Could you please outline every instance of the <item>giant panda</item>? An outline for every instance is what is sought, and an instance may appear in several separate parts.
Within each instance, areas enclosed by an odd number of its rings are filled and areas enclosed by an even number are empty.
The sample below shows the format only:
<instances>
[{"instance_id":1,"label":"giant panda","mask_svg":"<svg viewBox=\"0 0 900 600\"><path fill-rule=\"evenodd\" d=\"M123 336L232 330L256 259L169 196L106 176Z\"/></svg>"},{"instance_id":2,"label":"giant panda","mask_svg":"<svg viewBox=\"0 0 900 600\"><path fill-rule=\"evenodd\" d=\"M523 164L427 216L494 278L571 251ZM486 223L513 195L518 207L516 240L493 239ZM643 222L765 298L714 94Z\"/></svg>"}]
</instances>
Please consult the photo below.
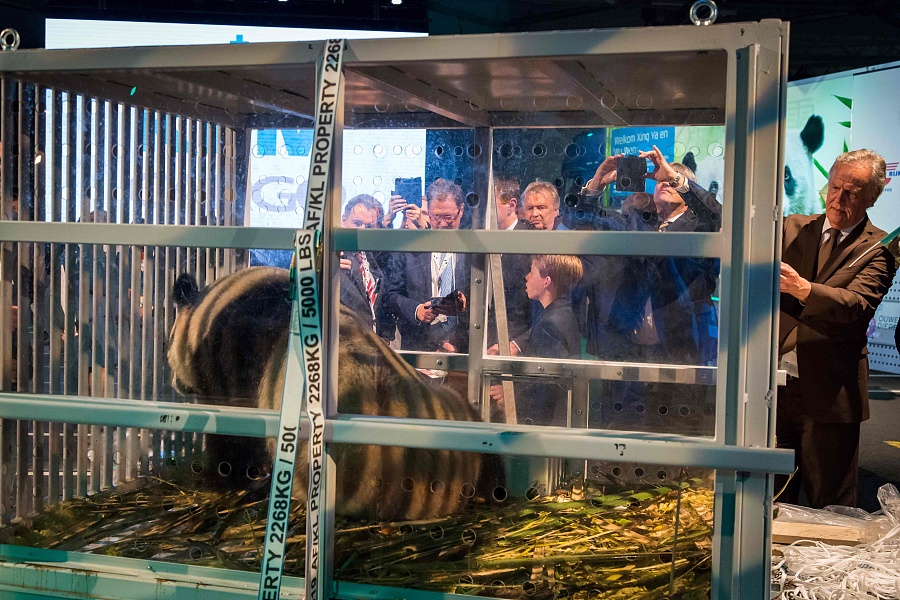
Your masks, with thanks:
<instances>
[{"instance_id":1,"label":"giant panda","mask_svg":"<svg viewBox=\"0 0 900 600\"><path fill-rule=\"evenodd\" d=\"M223 277L201 292L192 276L180 275L173 290L178 313L171 333L168 354L175 389L184 394L196 395L201 402L280 410L288 342L291 305L289 271L270 267L251 267ZM380 520L426 519L451 514L465 507L479 490L492 489L481 472L485 454L440 450L407 449L396 446L343 445L332 446L337 470L336 507L339 515ZM390 349L348 309L342 308L339 319L338 411L352 414L466 421L481 420L474 407L450 389L432 385ZM245 487L269 468L274 452L274 443L265 444L257 438L207 436L208 475L223 486ZM305 444L298 455L294 500L305 503L308 475ZM498 474L496 457L490 457L493 481L502 486L502 474ZM503 498L505 492L492 494Z\"/></svg>"}]
</instances>

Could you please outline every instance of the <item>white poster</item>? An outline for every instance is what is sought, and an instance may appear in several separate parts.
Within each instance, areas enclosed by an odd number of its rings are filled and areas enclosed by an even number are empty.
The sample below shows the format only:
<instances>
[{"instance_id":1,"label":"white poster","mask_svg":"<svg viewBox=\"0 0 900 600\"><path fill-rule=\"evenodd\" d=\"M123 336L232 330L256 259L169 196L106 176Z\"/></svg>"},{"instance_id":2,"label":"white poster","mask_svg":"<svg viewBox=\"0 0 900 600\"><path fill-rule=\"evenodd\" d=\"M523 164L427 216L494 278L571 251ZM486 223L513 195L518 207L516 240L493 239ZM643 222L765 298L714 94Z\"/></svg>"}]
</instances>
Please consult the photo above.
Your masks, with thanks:
<instances>
[{"instance_id":1,"label":"white poster","mask_svg":"<svg viewBox=\"0 0 900 600\"><path fill-rule=\"evenodd\" d=\"M851 149L868 148L874 150L883 156L887 163L887 184L883 193L875 205L868 212L870 218L877 227L889 232L900 226L900 168L900 108L895 99L900 97L900 67L856 74L853 78L853 97L851 143Z\"/></svg>"}]
</instances>

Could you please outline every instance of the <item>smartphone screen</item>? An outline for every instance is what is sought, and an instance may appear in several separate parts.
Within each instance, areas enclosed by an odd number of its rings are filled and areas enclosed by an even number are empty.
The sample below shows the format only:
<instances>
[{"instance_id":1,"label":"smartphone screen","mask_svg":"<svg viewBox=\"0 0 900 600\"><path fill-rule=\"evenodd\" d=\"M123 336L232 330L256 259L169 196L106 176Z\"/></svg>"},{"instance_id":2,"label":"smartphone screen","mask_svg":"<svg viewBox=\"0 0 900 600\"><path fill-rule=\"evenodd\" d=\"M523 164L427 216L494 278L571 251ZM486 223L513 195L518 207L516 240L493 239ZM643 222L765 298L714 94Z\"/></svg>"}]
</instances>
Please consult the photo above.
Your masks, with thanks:
<instances>
[{"instance_id":1,"label":"smartphone screen","mask_svg":"<svg viewBox=\"0 0 900 600\"><path fill-rule=\"evenodd\" d=\"M637 192L645 191L645 180L644 176L647 172L647 160L638 156L626 156L617 159L617 168L616 189L620 192L626 191Z\"/></svg>"},{"instance_id":2,"label":"smartphone screen","mask_svg":"<svg viewBox=\"0 0 900 600\"><path fill-rule=\"evenodd\" d=\"M421 207L422 203L422 177L416 177L414 178L395 178L395 188L392 194L400 196L409 204Z\"/></svg>"}]
</instances>

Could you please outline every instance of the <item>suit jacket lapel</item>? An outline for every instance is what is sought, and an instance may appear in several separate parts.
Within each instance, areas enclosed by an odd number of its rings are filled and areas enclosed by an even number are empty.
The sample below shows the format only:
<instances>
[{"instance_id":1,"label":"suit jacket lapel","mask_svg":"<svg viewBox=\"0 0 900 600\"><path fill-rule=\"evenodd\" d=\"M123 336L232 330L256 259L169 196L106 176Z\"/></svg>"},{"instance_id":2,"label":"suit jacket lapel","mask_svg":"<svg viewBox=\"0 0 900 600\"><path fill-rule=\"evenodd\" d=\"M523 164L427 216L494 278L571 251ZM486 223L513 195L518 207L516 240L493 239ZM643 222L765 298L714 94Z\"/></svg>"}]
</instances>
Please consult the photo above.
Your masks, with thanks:
<instances>
[{"instance_id":1,"label":"suit jacket lapel","mask_svg":"<svg viewBox=\"0 0 900 600\"><path fill-rule=\"evenodd\" d=\"M821 239L825 217L823 213L820 217L811 221L801 228L794 240L787 243L782 260L793 265L800 276L810 281L814 281L818 249ZM780 354L789 351L794 342L788 345L787 341L798 324L795 318L790 316L790 312L782 311L780 315L779 340L779 348ZM782 294L782 302L796 304L798 301L792 297Z\"/></svg>"},{"instance_id":2,"label":"suit jacket lapel","mask_svg":"<svg viewBox=\"0 0 900 600\"><path fill-rule=\"evenodd\" d=\"M811 281L815 280L818 249L821 242L825 214L807 224L798 235L797 246L801 253L800 268L796 271L803 277Z\"/></svg>"},{"instance_id":3,"label":"suit jacket lapel","mask_svg":"<svg viewBox=\"0 0 900 600\"><path fill-rule=\"evenodd\" d=\"M826 281L840 266L844 264L850 255L862 244L874 237L871 224L866 216L862 223L853 231L847 236L851 239L844 240L837 248L837 252L832 255L813 282L820 283Z\"/></svg>"}]
</instances>

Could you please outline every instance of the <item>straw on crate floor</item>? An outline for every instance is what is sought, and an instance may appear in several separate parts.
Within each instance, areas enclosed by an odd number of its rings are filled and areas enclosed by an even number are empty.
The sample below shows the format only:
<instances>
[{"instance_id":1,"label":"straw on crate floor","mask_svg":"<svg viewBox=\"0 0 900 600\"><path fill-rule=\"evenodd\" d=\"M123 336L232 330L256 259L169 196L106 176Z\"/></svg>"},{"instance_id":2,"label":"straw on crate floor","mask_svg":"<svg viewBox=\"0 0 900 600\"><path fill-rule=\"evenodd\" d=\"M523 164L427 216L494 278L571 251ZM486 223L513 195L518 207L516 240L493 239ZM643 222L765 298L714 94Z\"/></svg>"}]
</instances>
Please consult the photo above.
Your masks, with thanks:
<instances>
[{"instance_id":1,"label":"straw on crate floor","mask_svg":"<svg viewBox=\"0 0 900 600\"><path fill-rule=\"evenodd\" d=\"M406 587L495 597L533 599L566 597L600 599L707 598L709 593L714 495L707 484L697 479L683 482L681 497L673 487L658 487L610 494L586 485L584 500L571 500L564 492L528 500L509 500L499 505L478 504L464 513L430 521L370 523L337 519L335 547L336 579L395 587ZM137 485L60 504L34 519L30 527L20 526L7 532L5 542L38 547L258 571L265 529L268 478L261 479L254 489L225 492L184 487L172 481L148 478ZM294 506L287 548L286 573L302 577L305 551L304 508Z\"/></svg>"}]
</instances>

